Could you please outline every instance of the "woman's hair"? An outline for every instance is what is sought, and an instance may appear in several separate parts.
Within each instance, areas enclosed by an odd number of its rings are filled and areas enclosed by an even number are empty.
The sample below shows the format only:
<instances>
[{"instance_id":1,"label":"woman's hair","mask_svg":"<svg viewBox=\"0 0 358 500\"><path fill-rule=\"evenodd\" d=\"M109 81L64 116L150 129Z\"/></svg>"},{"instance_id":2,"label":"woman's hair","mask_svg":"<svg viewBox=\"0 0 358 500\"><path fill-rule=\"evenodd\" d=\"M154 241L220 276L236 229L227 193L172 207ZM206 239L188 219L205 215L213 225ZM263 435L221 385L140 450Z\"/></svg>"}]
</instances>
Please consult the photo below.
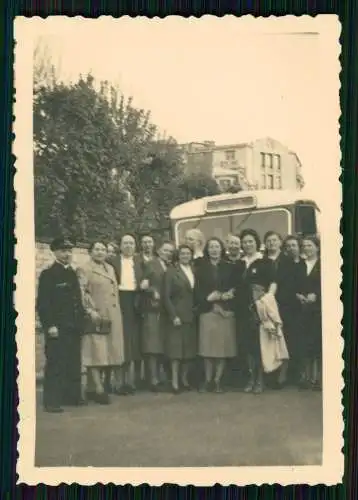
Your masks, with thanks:
<instances>
[{"instance_id":1,"label":"woman's hair","mask_svg":"<svg viewBox=\"0 0 358 500\"><path fill-rule=\"evenodd\" d=\"M320 251L320 240L317 236L313 235L303 235L301 239L302 243L306 240L310 241L315 245L318 250L319 253Z\"/></svg>"},{"instance_id":2,"label":"woman's hair","mask_svg":"<svg viewBox=\"0 0 358 500\"><path fill-rule=\"evenodd\" d=\"M152 234L148 233L144 233L140 235L140 242L142 242L144 238L148 238L152 239L153 242L155 242L154 237L153 238Z\"/></svg>"},{"instance_id":3,"label":"woman's hair","mask_svg":"<svg viewBox=\"0 0 358 500\"><path fill-rule=\"evenodd\" d=\"M91 242L88 248L88 252L91 253L93 249L96 244L102 244L106 249L107 251L107 244L102 240L98 239Z\"/></svg>"},{"instance_id":4,"label":"woman's hair","mask_svg":"<svg viewBox=\"0 0 358 500\"><path fill-rule=\"evenodd\" d=\"M202 231L196 228L191 228L193 229L188 229L185 234L185 237L189 235L190 234L195 235L198 240L200 241L202 247L204 245L205 241L205 237Z\"/></svg>"},{"instance_id":5,"label":"woman's hair","mask_svg":"<svg viewBox=\"0 0 358 500\"><path fill-rule=\"evenodd\" d=\"M206 259L210 259L208 250L209 248L210 242L214 241L218 242L221 248L221 253L220 257L222 258L224 257L226 252L225 247L223 242L220 238L216 237L210 237L207 241L204 248L203 253L203 254Z\"/></svg>"},{"instance_id":6,"label":"woman's hair","mask_svg":"<svg viewBox=\"0 0 358 500\"><path fill-rule=\"evenodd\" d=\"M282 243L283 239L281 235L281 234L276 231L272 230L266 232L263 239L265 245L266 243L268 238L270 238L272 236L277 236Z\"/></svg>"},{"instance_id":7,"label":"woman's hair","mask_svg":"<svg viewBox=\"0 0 358 500\"><path fill-rule=\"evenodd\" d=\"M109 246L110 248L110 246L114 248L113 249L117 252L119 251L119 247L117 243L113 241L109 242L107 245L107 250Z\"/></svg>"},{"instance_id":8,"label":"woman's hair","mask_svg":"<svg viewBox=\"0 0 358 500\"><path fill-rule=\"evenodd\" d=\"M255 230L251 229L244 229L240 234L241 243L246 236L250 236L254 239L256 243L257 251L259 251L261 246L261 242L260 238L258 234Z\"/></svg>"},{"instance_id":9,"label":"woman's hair","mask_svg":"<svg viewBox=\"0 0 358 500\"><path fill-rule=\"evenodd\" d=\"M175 263L179 262L179 257L181 250L186 249L190 251L192 259L193 257L193 250L186 244L180 244L178 248L175 250L173 258L173 262Z\"/></svg>"}]
</instances>

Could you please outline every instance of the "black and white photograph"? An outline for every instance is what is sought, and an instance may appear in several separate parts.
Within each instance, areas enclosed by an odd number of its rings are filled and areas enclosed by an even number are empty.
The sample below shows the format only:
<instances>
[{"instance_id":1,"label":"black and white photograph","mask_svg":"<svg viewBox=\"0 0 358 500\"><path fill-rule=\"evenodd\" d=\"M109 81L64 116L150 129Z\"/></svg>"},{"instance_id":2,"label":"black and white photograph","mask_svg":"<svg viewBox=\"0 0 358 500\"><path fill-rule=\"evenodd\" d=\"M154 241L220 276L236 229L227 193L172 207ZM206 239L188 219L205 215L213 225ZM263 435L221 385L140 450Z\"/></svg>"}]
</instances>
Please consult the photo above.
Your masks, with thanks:
<instances>
[{"instance_id":1,"label":"black and white photograph","mask_svg":"<svg viewBox=\"0 0 358 500\"><path fill-rule=\"evenodd\" d=\"M256 18L251 17L153 18L17 18L15 22L15 166L17 262L16 291L19 405L18 482L51 484L68 483L163 484L337 484L343 476L342 358L341 249L340 219L341 209L339 116L340 28L337 16Z\"/></svg>"}]
</instances>

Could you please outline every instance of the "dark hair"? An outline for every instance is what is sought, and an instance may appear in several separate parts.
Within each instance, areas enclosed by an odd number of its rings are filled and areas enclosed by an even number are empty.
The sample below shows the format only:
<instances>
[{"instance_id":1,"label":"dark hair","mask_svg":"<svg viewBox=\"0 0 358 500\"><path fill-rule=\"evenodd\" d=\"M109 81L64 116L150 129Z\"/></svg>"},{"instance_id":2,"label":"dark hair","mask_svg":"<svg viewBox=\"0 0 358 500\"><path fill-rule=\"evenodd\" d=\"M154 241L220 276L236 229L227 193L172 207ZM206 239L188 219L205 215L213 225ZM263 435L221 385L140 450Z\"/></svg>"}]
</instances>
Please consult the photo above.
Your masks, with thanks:
<instances>
[{"instance_id":1,"label":"dark hair","mask_svg":"<svg viewBox=\"0 0 358 500\"><path fill-rule=\"evenodd\" d=\"M119 249L118 244L116 242L112 241L110 241L107 245L107 250L109 246L112 246L117 252Z\"/></svg>"},{"instance_id":2,"label":"dark hair","mask_svg":"<svg viewBox=\"0 0 358 500\"><path fill-rule=\"evenodd\" d=\"M279 233L275 231L271 230L266 232L263 239L265 245L267 240L267 239L272 236L277 236L280 240L282 243L283 239L280 233Z\"/></svg>"},{"instance_id":3,"label":"dark hair","mask_svg":"<svg viewBox=\"0 0 358 500\"><path fill-rule=\"evenodd\" d=\"M305 240L311 241L317 248L319 253L320 251L320 240L317 236L313 235L303 235L301 239L302 243Z\"/></svg>"},{"instance_id":4,"label":"dark hair","mask_svg":"<svg viewBox=\"0 0 358 500\"><path fill-rule=\"evenodd\" d=\"M206 259L210 259L209 255L208 250L210 243L210 242L215 241L219 243L221 247L221 259L225 257L226 252L224 244L220 238L213 236L215 237L210 237L206 242L203 252L203 254Z\"/></svg>"},{"instance_id":5,"label":"dark hair","mask_svg":"<svg viewBox=\"0 0 358 500\"><path fill-rule=\"evenodd\" d=\"M88 248L88 252L91 253L93 249L96 244L102 244L106 249L107 251L107 246L106 242L100 239L99 239L91 242Z\"/></svg>"},{"instance_id":6,"label":"dark hair","mask_svg":"<svg viewBox=\"0 0 358 500\"><path fill-rule=\"evenodd\" d=\"M260 238L258 234L255 230L251 229L244 229L240 234L241 243L246 236L250 236L254 239L256 243L257 251L259 251L261 246L261 242Z\"/></svg>"},{"instance_id":7,"label":"dark hair","mask_svg":"<svg viewBox=\"0 0 358 500\"><path fill-rule=\"evenodd\" d=\"M141 243L143 239L146 238L151 238L153 242L155 242L154 237L153 238L152 234L148 233L144 233L140 235L140 241Z\"/></svg>"},{"instance_id":8,"label":"dark hair","mask_svg":"<svg viewBox=\"0 0 358 500\"><path fill-rule=\"evenodd\" d=\"M286 247L287 242L291 240L292 240L296 241L299 247L301 246L301 238L295 235L287 235L283 242L283 246Z\"/></svg>"},{"instance_id":9,"label":"dark hair","mask_svg":"<svg viewBox=\"0 0 358 500\"><path fill-rule=\"evenodd\" d=\"M175 251L173 257L173 263L178 263L179 261L179 255L182 249L187 249L190 251L192 259L193 257L193 250L186 244L180 244L176 250Z\"/></svg>"}]
</instances>

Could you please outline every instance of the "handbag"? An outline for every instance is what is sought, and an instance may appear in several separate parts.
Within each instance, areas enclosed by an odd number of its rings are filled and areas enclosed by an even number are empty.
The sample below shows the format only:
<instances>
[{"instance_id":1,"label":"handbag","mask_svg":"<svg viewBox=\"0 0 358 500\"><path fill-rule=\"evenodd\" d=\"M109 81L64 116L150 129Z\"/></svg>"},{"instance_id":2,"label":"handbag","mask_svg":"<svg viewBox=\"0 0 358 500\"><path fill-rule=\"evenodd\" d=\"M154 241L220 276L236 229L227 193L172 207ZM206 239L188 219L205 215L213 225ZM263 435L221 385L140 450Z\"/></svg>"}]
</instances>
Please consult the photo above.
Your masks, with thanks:
<instances>
[{"instance_id":1,"label":"handbag","mask_svg":"<svg viewBox=\"0 0 358 500\"><path fill-rule=\"evenodd\" d=\"M112 323L109 317L101 317L98 321L94 321L90 315L91 314L86 314L85 318L84 327L84 334L90 334L109 335L111 332Z\"/></svg>"}]
</instances>

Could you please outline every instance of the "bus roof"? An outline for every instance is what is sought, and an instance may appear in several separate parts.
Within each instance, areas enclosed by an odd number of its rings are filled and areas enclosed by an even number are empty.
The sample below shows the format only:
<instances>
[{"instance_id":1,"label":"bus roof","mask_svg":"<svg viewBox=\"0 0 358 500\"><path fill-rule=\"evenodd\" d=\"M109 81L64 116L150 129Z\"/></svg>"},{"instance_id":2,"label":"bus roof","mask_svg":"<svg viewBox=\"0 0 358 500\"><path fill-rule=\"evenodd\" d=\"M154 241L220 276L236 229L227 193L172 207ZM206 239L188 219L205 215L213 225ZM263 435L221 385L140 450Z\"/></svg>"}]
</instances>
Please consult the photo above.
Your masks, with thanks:
<instances>
[{"instance_id":1,"label":"bus roof","mask_svg":"<svg viewBox=\"0 0 358 500\"><path fill-rule=\"evenodd\" d=\"M259 190L255 191L241 191L238 193L228 193L196 199L179 205L173 208L170 214L170 219L175 220L193 217L200 217L206 214L207 201L216 202L228 200L239 200L248 197L255 197L255 208L266 208L281 205L288 205L303 200L315 203L313 199L307 196L304 191L272 190ZM243 211L246 207L242 207Z\"/></svg>"}]
</instances>

